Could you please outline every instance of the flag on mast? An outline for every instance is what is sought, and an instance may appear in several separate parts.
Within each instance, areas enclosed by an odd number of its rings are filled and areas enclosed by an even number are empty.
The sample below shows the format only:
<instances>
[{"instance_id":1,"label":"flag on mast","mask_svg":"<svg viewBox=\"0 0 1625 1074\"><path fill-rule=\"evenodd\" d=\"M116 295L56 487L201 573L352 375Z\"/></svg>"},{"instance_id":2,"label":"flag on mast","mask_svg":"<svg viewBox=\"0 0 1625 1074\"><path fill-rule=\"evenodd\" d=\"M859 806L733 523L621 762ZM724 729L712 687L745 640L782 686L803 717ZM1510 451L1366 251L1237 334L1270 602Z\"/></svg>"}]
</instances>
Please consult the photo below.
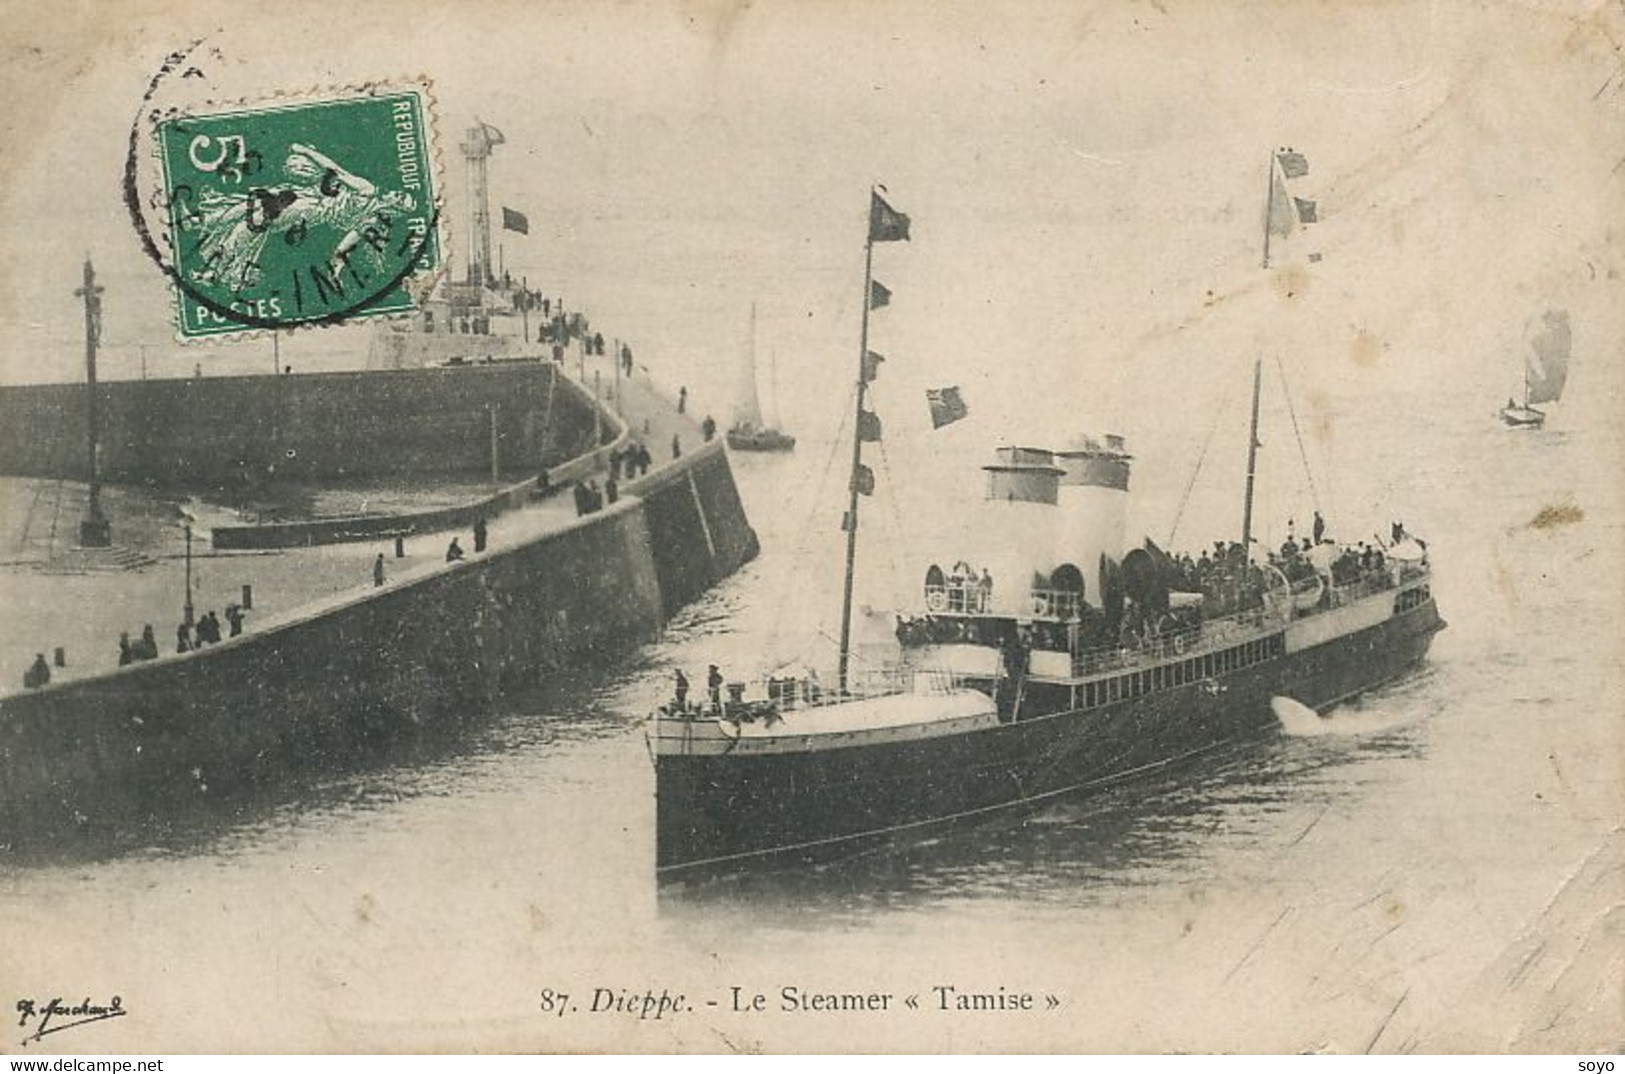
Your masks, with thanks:
<instances>
[{"instance_id":1,"label":"flag on mast","mask_svg":"<svg viewBox=\"0 0 1625 1074\"><path fill-rule=\"evenodd\" d=\"M502 229L528 235L528 219L524 213L502 206Z\"/></svg>"},{"instance_id":2,"label":"flag on mast","mask_svg":"<svg viewBox=\"0 0 1625 1074\"><path fill-rule=\"evenodd\" d=\"M949 386L938 389L928 389L926 393L934 430L968 417L968 408L963 399L958 386Z\"/></svg>"},{"instance_id":3,"label":"flag on mast","mask_svg":"<svg viewBox=\"0 0 1625 1074\"><path fill-rule=\"evenodd\" d=\"M910 219L908 215L896 211L876 192L872 191L869 236L871 242L909 241Z\"/></svg>"},{"instance_id":4,"label":"flag on mast","mask_svg":"<svg viewBox=\"0 0 1625 1074\"><path fill-rule=\"evenodd\" d=\"M870 383L877 379L880 364L885 360L883 356L871 350L866 352L862 365L862 378L865 383Z\"/></svg>"},{"instance_id":5,"label":"flag on mast","mask_svg":"<svg viewBox=\"0 0 1625 1074\"><path fill-rule=\"evenodd\" d=\"M1283 148L1276 152L1274 159L1281 173L1279 178L1272 175L1266 226L1269 233L1282 237L1289 236L1297 227L1318 222L1317 202L1297 197L1289 192L1286 181L1298 179L1308 174L1308 164L1303 154L1289 148Z\"/></svg>"},{"instance_id":6,"label":"flag on mast","mask_svg":"<svg viewBox=\"0 0 1625 1074\"><path fill-rule=\"evenodd\" d=\"M879 442L882 438L882 424L878 414L866 410L859 412L858 425L858 435L861 442Z\"/></svg>"},{"instance_id":7,"label":"flag on mast","mask_svg":"<svg viewBox=\"0 0 1625 1074\"><path fill-rule=\"evenodd\" d=\"M892 291L877 280L872 280L869 299L869 310L875 310L889 305Z\"/></svg>"}]
</instances>

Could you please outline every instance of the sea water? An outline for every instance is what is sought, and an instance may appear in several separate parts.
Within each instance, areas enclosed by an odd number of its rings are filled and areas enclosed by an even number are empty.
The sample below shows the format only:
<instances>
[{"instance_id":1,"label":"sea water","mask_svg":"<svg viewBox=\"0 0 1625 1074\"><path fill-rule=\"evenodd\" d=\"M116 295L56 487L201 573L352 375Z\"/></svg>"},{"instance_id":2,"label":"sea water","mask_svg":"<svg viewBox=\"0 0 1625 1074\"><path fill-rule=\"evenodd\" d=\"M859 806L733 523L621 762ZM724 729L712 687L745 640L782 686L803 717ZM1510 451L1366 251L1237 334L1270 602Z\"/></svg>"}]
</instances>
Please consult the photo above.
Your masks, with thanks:
<instances>
[{"instance_id":1,"label":"sea water","mask_svg":"<svg viewBox=\"0 0 1625 1074\"><path fill-rule=\"evenodd\" d=\"M1336 411L1338 427L1363 426L1341 502L1399 501L1405 525L1428 541L1445 630L1416 671L1320 716L1280 703L1281 735L1169 776L827 864L662 891L654 881L654 778L642 726L680 666L694 679L711 662L740 677L796 650L827 645L838 604L840 533L815 497L836 445L811 435L792 456L734 457L743 499L763 541L760 559L679 614L663 638L610 667L551 682L451 741L412 744L349 773L315 776L252 798L200 803L195 815L137 820L113 843L63 846L3 866L8 981L39 991L121 995L130 1015L116 1027L120 1050L303 1048L1038 1047L1092 1050L1370 1050L1544 1048L1602 1039L1615 1017L1607 939L1620 880L1618 704L1606 687L1617 671L1619 483L1591 463L1620 455L1611 427L1506 431L1471 400L1418 426L1400 401L1377 397ZM934 988L1057 997L1055 1011L826 1014L779 1010L783 991L932 997ZM593 992L686 995L691 1011L650 1020L591 1012ZM1184 481L1144 481L1170 514ZM734 1010L733 988L768 997L766 1013ZM1530 524L1552 504L1574 506L1557 526ZM885 579L882 550L859 577ZM97 1047L96 1026L62 1046ZM892 506L866 502L877 531ZM936 486L946 516L956 500Z\"/></svg>"}]
</instances>

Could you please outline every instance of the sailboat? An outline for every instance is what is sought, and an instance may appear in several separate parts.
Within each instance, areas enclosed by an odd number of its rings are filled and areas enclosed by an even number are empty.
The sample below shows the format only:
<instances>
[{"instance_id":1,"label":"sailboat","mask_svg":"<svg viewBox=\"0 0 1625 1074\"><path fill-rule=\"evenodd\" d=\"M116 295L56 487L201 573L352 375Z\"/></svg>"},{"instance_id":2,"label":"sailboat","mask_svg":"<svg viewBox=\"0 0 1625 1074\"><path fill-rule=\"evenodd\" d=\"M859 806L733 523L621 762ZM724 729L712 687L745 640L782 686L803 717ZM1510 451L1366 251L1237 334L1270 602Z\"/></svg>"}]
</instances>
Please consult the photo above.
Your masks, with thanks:
<instances>
[{"instance_id":1,"label":"sailboat","mask_svg":"<svg viewBox=\"0 0 1625 1074\"><path fill-rule=\"evenodd\" d=\"M756 305L752 302L750 318L750 338L731 425L726 434L727 444L735 450L756 451L788 451L794 448L795 438L764 421L759 395L755 359L756 345Z\"/></svg>"},{"instance_id":2,"label":"sailboat","mask_svg":"<svg viewBox=\"0 0 1625 1074\"><path fill-rule=\"evenodd\" d=\"M1002 446L988 466L981 525L950 555L951 573L933 563L909 606L898 609L892 654L877 663L859 660L851 645L854 577L862 500L876 487L862 448L880 437L880 419L866 404L876 367L869 350L869 313L891 294L872 279L873 246L907 236L908 220L872 191L854 433L844 522L846 550L838 661L832 680L801 670L766 677L757 696L714 671L705 699L689 699L682 678L672 700L658 709L647 733L656 781L656 876L663 882L772 864L794 864L900 840L1172 768L1232 744L1272 736L1279 726L1274 709L1289 704L1320 711L1403 674L1423 659L1442 622L1434 602L1426 546L1395 523L1392 544L1358 549L1320 540L1255 559L1252 528L1261 367L1255 362L1245 501L1240 537L1195 560L1123 540L1132 459L1121 436L1083 437L1066 449Z\"/></svg>"},{"instance_id":3,"label":"sailboat","mask_svg":"<svg viewBox=\"0 0 1625 1074\"><path fill-rule=\"evenodd\" d=\"M1538 428L1543 426L1546 414L1536 406L1556 402L1561 398L1567 379L1572 336L1568 313L1563 310L1553 309L1545 311L1538 330L1530 335L1524 362L1524 396L1521 405L1511 397L1499 414L1506 425L1516 428Z\"/></svg>"}]
</instances>

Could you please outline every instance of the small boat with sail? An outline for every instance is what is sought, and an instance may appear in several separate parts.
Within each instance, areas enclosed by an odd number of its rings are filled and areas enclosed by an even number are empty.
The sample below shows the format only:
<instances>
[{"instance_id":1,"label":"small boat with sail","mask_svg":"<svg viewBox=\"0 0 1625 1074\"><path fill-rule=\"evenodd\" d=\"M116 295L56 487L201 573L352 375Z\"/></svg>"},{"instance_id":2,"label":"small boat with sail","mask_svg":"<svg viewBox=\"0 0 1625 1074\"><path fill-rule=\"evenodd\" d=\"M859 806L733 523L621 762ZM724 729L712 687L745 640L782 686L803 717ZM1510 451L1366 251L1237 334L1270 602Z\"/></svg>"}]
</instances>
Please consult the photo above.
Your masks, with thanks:
<instances>
[{"instance_id":1,"label":"small boat with sail","mask_svg":"<svg viewBox=\"0 0 1625 1074\"><path fill-rule=\"evenodd\" d=\"M1246 493L1239 541L1218 541L1198 559L1125 538L1131 457L1121 436L1081 436L1068 448L1001 446L988 466L979 524L953 553L927 569L911 605L896 609L894 637L878 660L852 647L854 576L862 501L876 490L862 448L881 434L867 391L879 358L869 351L869 312L887 304L890 293L871 276L874 245L908 238L909 218L893 208L872 191L855 419L845 518L845 571L836 669L831 679L800 670L768 675L756 697L712 668L705 699L694 703L680 673L676 695L657 711L647 733L656 781L656 875L664 881L828 857L1170 769L1231 745L1276 734L1276 701L1320 711L1406 673L1424 658L1442 622L1432 596L1426 546L1394 522L1390 544L1339 544L1327 537L1318 510L1312 534L1265 553L1254 540L1253 509L1262 363L1254 362Z\"/></svg>"},{"instance_id":2,"label":"small boat with sail","mask_svg":"<svg viewBox=\"0 0 1625 1074\"><path fill-rule=\"evenodd\" d=\"M1569 316L1565 310L1547 310L1529 335L1527 351L1524 360L1524 386L1522 403L1511 396L1499 414L1503 422L1512 428L1541 428L1547 415L1538 406L1560 401L1566 385L1572 338Z\"/></svg>"},{"instance_id":3,"label":"small boat with sail","mask_svg":"<svg viewBox=\"0 0 1625 1074\"><path fill-rule=\"evenodd\" d=\"M759 394L755 357L756 351L756 304L752 303L750 317L750 337L731 425L725 434L729 448L746 451L779 452L793 450L796 438L764 420Z\"/></svg>"}]
</instances>

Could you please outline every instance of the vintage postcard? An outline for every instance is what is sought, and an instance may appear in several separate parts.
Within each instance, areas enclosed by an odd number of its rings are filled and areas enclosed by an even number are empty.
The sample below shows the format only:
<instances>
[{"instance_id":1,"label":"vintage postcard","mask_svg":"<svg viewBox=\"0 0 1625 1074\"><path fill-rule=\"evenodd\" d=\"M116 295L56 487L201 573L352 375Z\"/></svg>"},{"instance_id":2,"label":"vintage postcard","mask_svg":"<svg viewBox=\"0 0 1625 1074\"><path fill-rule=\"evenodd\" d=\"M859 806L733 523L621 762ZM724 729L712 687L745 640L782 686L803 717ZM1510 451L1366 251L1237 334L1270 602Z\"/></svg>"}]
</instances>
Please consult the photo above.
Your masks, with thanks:
<instances>
[{"instance_id":1,"label":"vintage postcard","mask_svg":"<svg viewBox=\"0 0 1625 1074\"><path fill-rule=\"evenodd\" d=\"M549 1052L1596 1053L1624 1043L1621 612L1625 605L1625 11L1615 2L952 3L293 3L5 7L0 222L0 993L6 1053Z\"/></svg>"}]
</instances>

